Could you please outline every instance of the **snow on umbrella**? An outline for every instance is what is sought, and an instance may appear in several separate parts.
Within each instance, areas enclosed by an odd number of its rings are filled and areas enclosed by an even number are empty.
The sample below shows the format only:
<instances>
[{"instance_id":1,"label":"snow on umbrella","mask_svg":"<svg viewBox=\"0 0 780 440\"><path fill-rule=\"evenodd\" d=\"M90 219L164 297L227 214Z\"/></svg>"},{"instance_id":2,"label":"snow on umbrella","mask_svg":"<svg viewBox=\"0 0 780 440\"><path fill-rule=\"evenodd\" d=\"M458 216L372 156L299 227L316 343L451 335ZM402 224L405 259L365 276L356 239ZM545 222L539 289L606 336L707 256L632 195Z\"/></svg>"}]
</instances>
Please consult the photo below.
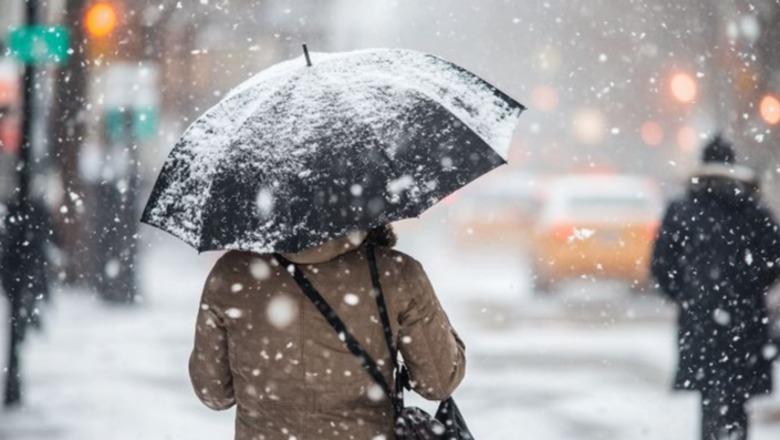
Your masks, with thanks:
<instances>
[{"instance_id":1,"label":"snow on umbrella","mask_svg":"<svg viewBox=\"0 0 780 440\"><path fill-rule=\"evenodd\" d=\"M341 236L352 230L365 229L419 215L439 200L502 163L523 106L467 70L432 55L407 50L381 49L341 53L315 53L274 65L241 84L199 118L186 131L167 157L143 214L142 221L172 234L200 250L237 249L258 252L295 252Z\"/></svg>"}]
</instances>

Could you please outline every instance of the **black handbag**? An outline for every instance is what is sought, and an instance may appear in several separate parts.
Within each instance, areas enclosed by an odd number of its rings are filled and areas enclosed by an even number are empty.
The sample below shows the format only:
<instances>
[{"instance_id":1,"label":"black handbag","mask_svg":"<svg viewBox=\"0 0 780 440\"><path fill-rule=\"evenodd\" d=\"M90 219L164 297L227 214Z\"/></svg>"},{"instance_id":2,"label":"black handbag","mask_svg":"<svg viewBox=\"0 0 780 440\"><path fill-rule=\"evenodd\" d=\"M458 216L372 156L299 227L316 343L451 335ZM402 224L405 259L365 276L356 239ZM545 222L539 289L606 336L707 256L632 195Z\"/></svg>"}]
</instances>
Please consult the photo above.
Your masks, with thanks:
<instances>
[{"instance_id":1,"label":"black handbag","mask_svg":"<svg viewBox=\"0 0 780 440\"><path fill-rule=\"evenodd\" d=\"M474 440L455 402L451 397L441 402L434 417L418 407L406 407L404 403L404 389L410 389L407 370L399 356L398 350L395 343L379 278L374 249L372 245L366 245L366 249L375 297L393 367L394 381L394 389L390 387L374 360L347 329L343 322L306 277L297 265L278 254L274 256L279 262L291 269L291 274L301 289L336 332L352 354L358 358L366 371L389 398L392 404L395 418L394 430L397 440Z\"/></svg>"}]
</instances>

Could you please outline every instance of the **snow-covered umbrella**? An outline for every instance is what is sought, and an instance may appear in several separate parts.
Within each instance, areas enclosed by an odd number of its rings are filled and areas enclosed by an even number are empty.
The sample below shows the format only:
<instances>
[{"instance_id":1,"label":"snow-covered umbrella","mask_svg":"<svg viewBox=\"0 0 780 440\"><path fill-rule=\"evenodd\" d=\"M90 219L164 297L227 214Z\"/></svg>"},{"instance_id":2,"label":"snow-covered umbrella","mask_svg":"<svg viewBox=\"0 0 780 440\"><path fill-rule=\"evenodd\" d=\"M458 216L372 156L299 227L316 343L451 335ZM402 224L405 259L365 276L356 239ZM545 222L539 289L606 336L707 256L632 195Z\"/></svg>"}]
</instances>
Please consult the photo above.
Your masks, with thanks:
<instances>
[{"instance_id":1,"label":"snow-covered umbrella","mask_svg":"<svg viewBox=\"0 0 780 440\"><path fill-rule=\"evenodd\" d=\"M467 70L434 56L409 50L381 49L339 53L315 53L274 65L237 86L224 99L192 123L170 153L162 169L143 214L142 221L173 234L201 251L235 249L259 252L295 252L347 234L350 230L365 229L419 215L438 201L483 174L503 164L522 105Z\"/></svg>"}]
</instances>

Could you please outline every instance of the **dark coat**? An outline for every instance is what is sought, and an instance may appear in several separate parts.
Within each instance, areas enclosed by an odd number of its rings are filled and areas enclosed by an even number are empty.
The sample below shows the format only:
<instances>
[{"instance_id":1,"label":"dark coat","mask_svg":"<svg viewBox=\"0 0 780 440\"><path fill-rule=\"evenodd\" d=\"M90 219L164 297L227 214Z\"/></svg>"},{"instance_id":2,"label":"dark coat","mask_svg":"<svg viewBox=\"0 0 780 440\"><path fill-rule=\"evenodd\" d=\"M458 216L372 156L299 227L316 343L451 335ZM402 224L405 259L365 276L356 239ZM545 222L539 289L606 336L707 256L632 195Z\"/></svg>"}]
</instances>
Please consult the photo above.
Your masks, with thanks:
<instances>
[{"instance_id":1,"label":"dark coat","mask_svg":"<svg viewBox=\"0 0 780 440\"><path fill-rule=\"evenodd\" d=\"M694 178L686 196L669 206L660 229L652 260L652 272L662 291L679 305L679 365L674 385L676 389L704 390L715 389L750 395L770 393L772 387L771 364L776 351L770 340L768 312L765 299L768 290L780 274L780 231L770 212L758 200L758 195L750 185L729 177L707 175Z\"/></svg>"},{"instance_id":2,"label":"dark coat","mask_svg":"<svg viewBox=\"0 0 780 440\"><path fill-rule=\"evenodd\" d=\"M23 208L16 203L9 205L7 214L0 219L0 284L11 305L23 317L20 335L23 339L26 324L31 324L36 327L40 326L39 315L42 301L49 299L49 261L45 248L52 238L52 228L49 215L44 204L37 200L32 200Z\"/></svg>"}]
</instances>

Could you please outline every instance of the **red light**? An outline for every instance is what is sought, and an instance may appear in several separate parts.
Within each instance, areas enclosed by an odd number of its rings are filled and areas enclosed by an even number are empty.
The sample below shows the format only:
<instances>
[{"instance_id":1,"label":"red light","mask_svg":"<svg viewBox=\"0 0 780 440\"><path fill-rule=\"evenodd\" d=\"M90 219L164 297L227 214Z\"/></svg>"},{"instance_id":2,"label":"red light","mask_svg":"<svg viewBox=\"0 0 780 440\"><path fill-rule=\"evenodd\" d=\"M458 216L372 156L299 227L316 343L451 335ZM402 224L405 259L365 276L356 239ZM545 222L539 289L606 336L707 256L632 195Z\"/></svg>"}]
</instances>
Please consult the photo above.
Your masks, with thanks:
<instances>
[{"instance_id":1,"label":"red light","mask_svg":"<svg viewBox=\"0 0 780 440\"><path fill-rule=\"evenodd\" d=\"M575 229L574 225L570 224L555 224L551 229L552 235L556 240L563 241L567 241L574 233Z\"/></svg>"}]
</instances>

